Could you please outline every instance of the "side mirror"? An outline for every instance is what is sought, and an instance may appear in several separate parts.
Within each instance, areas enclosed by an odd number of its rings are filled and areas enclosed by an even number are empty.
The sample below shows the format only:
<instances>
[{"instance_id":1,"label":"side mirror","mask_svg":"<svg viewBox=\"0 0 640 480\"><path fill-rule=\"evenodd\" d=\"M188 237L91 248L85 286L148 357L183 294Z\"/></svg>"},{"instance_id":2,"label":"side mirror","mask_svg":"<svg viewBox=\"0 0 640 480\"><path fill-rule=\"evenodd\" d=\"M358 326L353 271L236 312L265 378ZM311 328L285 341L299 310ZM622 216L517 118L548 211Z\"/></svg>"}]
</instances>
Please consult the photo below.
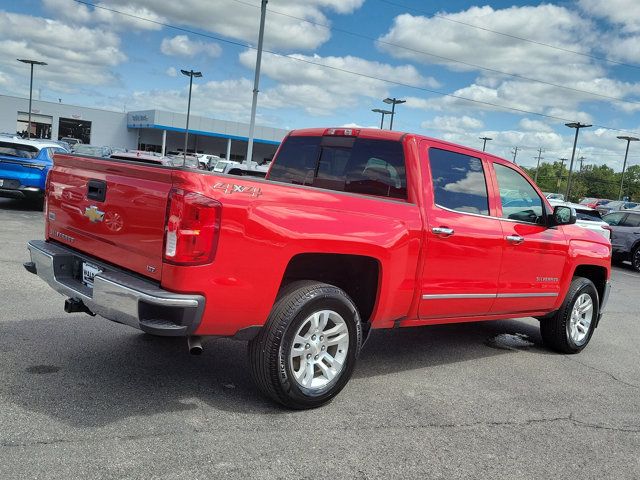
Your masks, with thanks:
<instances>
[{"instance_id":1,"label":"side mirror","mask_svg":"<svg viewBox=\"0 0 640 480\"><path fill-rule=\"evenodd\" d=\"M554 208L552 216L552 225L556 226L559 225L567 225L576 223L576 212L574 208L567 206L558 205Z\"/></svg>"}]
</instances>

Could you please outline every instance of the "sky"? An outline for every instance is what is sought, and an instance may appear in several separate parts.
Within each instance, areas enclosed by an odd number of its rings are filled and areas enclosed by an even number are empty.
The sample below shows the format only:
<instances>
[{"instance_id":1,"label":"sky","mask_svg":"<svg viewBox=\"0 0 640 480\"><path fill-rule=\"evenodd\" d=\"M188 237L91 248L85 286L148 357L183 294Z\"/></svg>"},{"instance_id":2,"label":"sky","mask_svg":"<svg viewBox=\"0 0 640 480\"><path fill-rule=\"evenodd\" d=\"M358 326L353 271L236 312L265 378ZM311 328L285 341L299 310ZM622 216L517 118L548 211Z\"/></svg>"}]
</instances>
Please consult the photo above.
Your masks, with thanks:
<instances>
[{"instance_id":1,"label":"sky","mask_svg":"<svg viewBox=\"0 0 640 480\"><path fill-rule=\"evenodd\" d=\"M522 165L535 166L540 147L543 162L571 156L575 131L563 125L568 122L583 122L594 126L580 130L577 155L587 164L607 165L621 171L626 142L616 136L640 136L640 0L578 0L549 3L526 1L396 0L268 0L257 123L285 129L332 126L380 127L380 115L370 110L391 108L381 100L389 96L407 101L397 106L393 129L432 136L475 148L482 148L480 137L491 137L486 150L510 160L517 146L516 162ZM48 62L47 66L35 68L34 97L44 100L121 111L158 108L179 112L187 111L188 78L180 74L181 69L202 71L203 76L194 82L192 112L206 117L249 122L260 12L260 0L110 0L82 2L71 0L0 0L0 94L29 97L29 67L15 60L22 57ZM629 164L640 164L640 142L630 144Z\"/></svg>"}]
</instances>

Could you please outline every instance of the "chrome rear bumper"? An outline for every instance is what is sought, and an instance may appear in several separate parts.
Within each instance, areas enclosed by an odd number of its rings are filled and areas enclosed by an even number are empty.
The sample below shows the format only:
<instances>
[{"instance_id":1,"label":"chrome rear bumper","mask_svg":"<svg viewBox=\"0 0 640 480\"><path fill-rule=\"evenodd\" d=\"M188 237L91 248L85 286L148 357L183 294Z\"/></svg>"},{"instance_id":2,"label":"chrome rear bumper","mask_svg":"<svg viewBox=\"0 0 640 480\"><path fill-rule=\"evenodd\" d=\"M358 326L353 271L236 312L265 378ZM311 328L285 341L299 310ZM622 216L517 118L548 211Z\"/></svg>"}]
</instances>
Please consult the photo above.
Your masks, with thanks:
<instances>
[{"instance_id":1,"label":"chrome rear bumper","mask_svg":"<svg viewBox=\"0 0 640 480\"><path fill-rule=\"evenodd\" d=\"M155 283L141 278L86 256L74 250L49 242L34 240L27 243L32 260L24 266L29 271L36 274L58 292L72 299L79 300L92 312L110 320L128 325L153 334L168 336L180 336L192 334L199 325L204 310L205 300L202 295L178 294L164 290ZM102 272L95 275L92 289L81 281L82 262L86 261L100 268Z\"/></svg>"}]
</instances>

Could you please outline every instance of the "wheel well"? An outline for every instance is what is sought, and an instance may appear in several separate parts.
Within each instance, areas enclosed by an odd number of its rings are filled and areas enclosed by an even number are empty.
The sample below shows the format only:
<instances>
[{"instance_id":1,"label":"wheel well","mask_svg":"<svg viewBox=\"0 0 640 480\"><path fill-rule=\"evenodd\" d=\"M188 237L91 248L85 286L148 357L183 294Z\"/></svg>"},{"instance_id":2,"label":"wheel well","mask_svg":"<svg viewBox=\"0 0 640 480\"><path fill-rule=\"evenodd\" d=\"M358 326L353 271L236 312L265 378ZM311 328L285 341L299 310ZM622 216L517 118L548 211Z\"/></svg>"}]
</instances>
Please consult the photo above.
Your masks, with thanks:
<instances>
[{"instance_id":1,"label":"wheel well","mask_svg":"<svg viewBox=\"0 0 640 480\"><path fill-rule=\"evenodd\" d=\"M593 282L597 289L600 300L602 300L604 294L607 276L607 270L603 267L591 265L581 265L576 268L573 276L578 276L582 277L587 278Z\"/></svg>"},{"instance_id":2,"label":"wheel well","mask_svg":"<svg viewBox=\"0 0 640 480\"><path fill-rule=\"evenodd\" d=\"M283 278L281 289L292 281L301 280L316 280L339 287L347 293L357 306L363 324L369 322L376 302L380 272L379 263L375 258L362 256L341 254L321 254L301 254L292 258L288 265Z\"/></svg>"},{"instance_id":3,"label":"wheel well","mask_svg":"<svg viewBox=\"0 0 640 480\"><path fill-rule=\"evenodd\" d=\"M240 169L234 168L229 171L228 174L232 175L243 176L243 171Z\"/></svg>"}]
</instances>

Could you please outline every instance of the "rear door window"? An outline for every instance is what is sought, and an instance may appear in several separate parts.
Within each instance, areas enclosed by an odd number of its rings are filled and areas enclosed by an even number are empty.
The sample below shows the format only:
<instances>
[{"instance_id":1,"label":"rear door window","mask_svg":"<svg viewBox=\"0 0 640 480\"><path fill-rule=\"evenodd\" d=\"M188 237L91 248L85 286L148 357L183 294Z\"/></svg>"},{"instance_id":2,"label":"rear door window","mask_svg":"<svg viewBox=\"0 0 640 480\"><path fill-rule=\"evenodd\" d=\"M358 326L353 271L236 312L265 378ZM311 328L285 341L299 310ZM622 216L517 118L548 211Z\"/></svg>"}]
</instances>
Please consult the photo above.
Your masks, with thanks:
<instances>
[{"instance_id":1,"label":"rear door window","mask_svg":"<svg viewBox=\"0 0 640 480\"><path fill-rule=\"evenodd\" d=\"M435 148L429 148L429 156L435 205L449 209L465 213L489 215L488 197L485 174L481 159L472 156Z\"/></svg>"},{"instance_id":2,"label":"rear door window","mask_svg":"<svg viewBox=\"0 0 640 480\"><path fill-rule=\"evenodd\" d=\"M326 189L406 200L407 192L405 162L402 144L398 141L379 140L350 137L315 136L311 137L299 136L290 136L283 144L269 175L270 180L301 185L307 185Z\"/></svg>"},{"instance_id":3,"label":"rear door window","mask_svg":"<svg viewBox=\"0 0 640 480\"><path fill-rule=\"evenodd\" d=\"M640 227L640 214L638 214L628 213L626 218L621 222L620 221L619 226L630 227Z\"/></svg>"},{"instance_id":4,"label":"rear door window","mask_svg":"<svg viewBox=\"0 0 640 480\"><path fill-rule=\"evenodd\" d=\"M605 222L612 226L618 226L627 214L623 212L615 212L617 213L612 213L604 216L603 219Z\"/></svg>"}]
</instances>

